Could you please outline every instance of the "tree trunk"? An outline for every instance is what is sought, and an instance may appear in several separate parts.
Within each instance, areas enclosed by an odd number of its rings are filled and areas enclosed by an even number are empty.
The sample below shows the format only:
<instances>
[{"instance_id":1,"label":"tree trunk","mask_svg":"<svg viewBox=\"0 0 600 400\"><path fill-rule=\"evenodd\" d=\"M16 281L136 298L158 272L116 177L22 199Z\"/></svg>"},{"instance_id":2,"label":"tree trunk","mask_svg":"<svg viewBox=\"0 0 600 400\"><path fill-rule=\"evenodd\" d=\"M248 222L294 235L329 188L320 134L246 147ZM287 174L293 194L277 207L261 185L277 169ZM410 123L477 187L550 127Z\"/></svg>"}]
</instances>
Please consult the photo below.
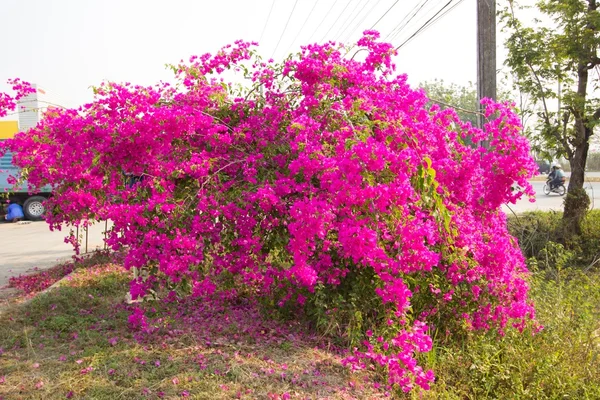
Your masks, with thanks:
<instances>
[{"instance_id":1,"label":"tree trunk","mask_svg":"<svg viewBox=\"0 0 600 400\"><path fill-rule=\"evenodd\" d=\"M595 54L589 46L584 45L582 50L590 56L581 60L578 66L577 101L582 106L574 108L573 112L575 119L575 140L573 141L574 149L569 160L571 168L571 176L569 182L567 196L565 200L563 218L564 238L566 243L575 236L580 236L582 229L582 222L588 209L590 203L590 199L584 189L584 185L585 171L589 147L589 139L593 131L588 125L588 121L585 107L589 74L587 63L587 59L591 59L591 55ZM595 0L590 0L590 7L595 7Z\"/></svg>"},{"instance_id":2,"label":"tree trunk","mask_svg":"<svg viewBox=\"0 0 600 400\"><path fill-rule=\"evenodd\" d=\"M584 188L585 170L589 147L589 142L587 139L591 133L587 127L584 127L586 140L583 143L576 147L572 158L569 160L571 169L571 175L569 180L568 191L564 207L563 222L565 237L567 241L572 237L581 234L581 225L590 204L590 200Z\"/></svg>"}]
</instances>

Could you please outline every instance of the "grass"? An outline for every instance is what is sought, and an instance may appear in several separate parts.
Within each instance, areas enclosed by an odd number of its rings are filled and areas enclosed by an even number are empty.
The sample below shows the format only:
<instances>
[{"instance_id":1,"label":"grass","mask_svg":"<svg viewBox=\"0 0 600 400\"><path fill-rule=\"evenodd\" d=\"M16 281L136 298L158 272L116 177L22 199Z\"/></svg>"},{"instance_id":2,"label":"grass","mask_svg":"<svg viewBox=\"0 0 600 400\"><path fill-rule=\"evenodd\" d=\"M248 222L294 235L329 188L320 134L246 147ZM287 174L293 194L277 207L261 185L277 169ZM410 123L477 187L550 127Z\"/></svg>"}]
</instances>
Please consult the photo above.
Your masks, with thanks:
<instances>
[{"instance_id":1,"label":"grass","mask_svg":"<svg viewBox=\"0 0 600 400\"><path fill-rule=\"evenodd\" d=\"M0 399L59 399L70 398L103 399L187 398L200 399L247 399L326 398L330 399L383 398L385 393L374 389L370 375L352 373L340 364L343 354L297 324L282 324L262 318L255 306L241 302L230 304L202 304L192 301L166 304L149 302L143 305L149 322L148 328L134 331L128 324L128 317L136 306L124 303L129 277L119 265L101 264L77 269L55 289L23 303L8 305L0 317Z\"/></svg>"},{"instance_id":2,"label":"grass","mask_svg":"<svg viewBox=\"0 0 600 400\"><path fill-rule=\"evenodd\" d=\"M539 333L531 325L522 333L511 327L503 336L493 332L474 334L462 340L434 343L434 349L423 357L422 364L436 371L436 383L429 392L414 394L413 399L600 399L600 262L600 211L595 210L588 213L582 227L584 234L563 245L560 223L563 213L549 212L533 212L509 218L509 227L527 258L530 270L530 298L535 304L538 322L544 327Z\"/></svg>"},{"instance_id":3,"label":"grass","mask_svg":"<svg viewBox=\"0 0 600 400\"><path fill-rule=\"evenodd\" d=\"M427 366L435 369L437 380L430 391L413 395L414 399L533 399L600 399L600 273L585 274L580 271L568 270L555 270L536 270L531 280L531 297L536 304L538 321L543 325L543 329L537 333L530 328L521 333L514 329L508 329L504 336L491 332L480 335L473 335L465 340L443 344L437 343L433 351L428 354L424 360Z\"/></svg>"},{"instance_id":4,"label":"grass","mask_svg":"<svg viewBox=\"0 0 600 400\"><path fill-rule=\"evenodd\" d=\"M550 242L566 242L561 228L562 212L545 212L537 211L524 213L518 216L511 216L508 220L509 229L512 235L517 238L522 251L526 258L540 259L541 253ZM582 224L582 235L564 243L571 253L571 259L566 263L570 267L589 270L600 267L600 210L591 210L587 214Z\"/></svg>"},{"instance_id":5,"label":"grass","mask_svg":"<svg viewBox=\"0 0 600 400\"><path fill-rule=\"evenodd\" d=\"M366 373L352 373L341 364L344 353L299 323L282 324L262 317L256 306L239 299L229 302L202 303L191 300L178 303L148 302L142 304L149 325L143 329L132 329L127 319L138 305L124 302L130 276L119 265L108 263L80 266L55 289L23 302L9 305L0 317L0 399L138 399L179 398L207 399L373 399L386 397L386 393L375 388L376 377ZM436 343L433 350L421 357L422 366L436 370L436 382L428 392L415 392L405 397L416 399L550 399L562 398L600 399L600 274L575 271L564 267L572 255L558 244L545 247L546 265L532 265L531 293L543 330L535 334L531 328L522 333L510 328L503 337L495 333L477 334L460 341Z\"/></svg>"},{"instance_id":6,"label":"grass","mask_svg":"<svg viewBox=\"0 0 600 400\"><path fill-rule=\"evenodd\" d=\"M135 399L182 398L205 399L375 399L389 395L376 384L378 377L369 372L353 373L342 366L343 351L299 322L282 323L265 317L256 305L242 299L201 302L197 301L125 303L129 277L122 267L103 257L54 270L39 277L24 277L12 281L13 286L36 294L68 271L74 271L53 290L6 305L0 314L0 399ZM497 332L473 333L466 338L435 341L433 350L420 356L421 366L435 370L436 380L430 391L416 391L404 397L410 399L600 399L600 270L595 260L600 258L600 211L593 211L585 219L583 236L564 246L555 242L560 238L560 213L530 213L509 221L511 230L518 238L532 271L530 298L536 304L537 318L543 329L537 332L533 324L521 332L511 327L501 336ZM137 307L143 308L146 325L136 329L131 327L129 318Z\"/></svg>"}]
</instances>

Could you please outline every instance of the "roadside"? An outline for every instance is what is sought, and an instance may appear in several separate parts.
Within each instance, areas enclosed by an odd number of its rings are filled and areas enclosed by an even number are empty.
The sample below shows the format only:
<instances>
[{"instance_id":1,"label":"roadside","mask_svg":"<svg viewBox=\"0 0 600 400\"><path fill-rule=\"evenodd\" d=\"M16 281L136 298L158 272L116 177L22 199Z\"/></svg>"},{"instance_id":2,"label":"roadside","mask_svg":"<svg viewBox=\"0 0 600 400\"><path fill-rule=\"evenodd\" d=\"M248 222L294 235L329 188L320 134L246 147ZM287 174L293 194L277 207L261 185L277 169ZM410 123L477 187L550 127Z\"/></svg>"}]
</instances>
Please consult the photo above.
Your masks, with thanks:
<instances>
[{"instance_id":1,"label":"roadside","mask_svg":"<svg viewBox=\"0 0 600 400\"><path fill-rule=\"evenodd\" d=\"M74 254L72 245L65 242L64 238L68 235L69 229L51 232L45 222L41 221L24 224L0 223L0 243L2 243L2 255L0 259L0 299L3 295L3 287L7 285L9 277L27 274L40 270L49 268L59 263L71 260ZM89 230L87 245L88 252L103 248L103 233L105 229L105 224L101 223L92 226ZM83 244L82 252L85 252L85 237L84 232L80 230L80 238Z\"/></svg>"},{"instance_id":2,"label":"roadside","mask_svg":"<svg viewBox=\"0 0 600 400\"><path fill-rule=\"evenodd\" d=\"M547 176L545 175L540 175L530 179L530 181L533 181L544 182L547 180ZM586 182L600 182L600 177L591 176L586 176L585 181ZM569 177L567 177L566 180L567 183L569 181Z\"/></svg>"},{"instance_id":3,"label":"roadside","mask_svg":"<svg viewBox=\"0 0 600 400\"><path fill-rule=\"evenodd\" d=\"M9 290L3 289L8 283L9 277L33 273L38 270L44 270L63 262L70 261L74 253L71 244L65 243L64 239L69 233L68 228L61 231L50 232L45 221L22 224L0 223L0 243L2 243L2 250L0 258L0 299L9 294ZM531 182L537 194L534 204L526 198L521 200L514 205L503 206L503 210L508 214L532 211L562 211L564 198L555 194L547 196L542 193L543 183L547 177L543 175L533 178ZM98 223L90 228L87 243L87 252L104 248L103 233L107 226L103 223ZM592 208L597 208L596 204L600 204L600 172L592 172L587 175L586 187L592 201ZM84 231L80 231L81 251L86 252Z\"/></svg>"},{"instance_id":4,"label":"roadside","mask_svg":"<svg viewBox=\"0 0 600 400\"><path fill-rule=\"evenodd\" d=\"M590 171L585 173L585 182L600 182L600 172L598 171ZM545 182L547 179L548 174L542 174L529 179L532 181L541 181ZM565 172L565 174L567 182L568 182L570 176L570 172Z\"/></svg>"},{"instance_id":5,"label":"roadside","mask_svg":"<svg viewBox=\"0 0 600 400\"><path fill-rule=\"evenodd\" d=\"M130 277L118 259L106 258L77 263L72 273L46 294L32 297L42 289L34 279L23 279L18 282L28 300L0 311L0 398L39 399L89 398L98 399L194 398L203 399L285 399L326 398L333 400L392 398L380 370L368 368L353 372L341 361L349 355L345 338L323 334L301 318L284 319L275 312L267 312L249 297L216 296L212 299L182 299L178 301L151 301L129 304L124 300ZM493 330L484 335L453 336L434 342L434 348L418 361L425 370L433 369L437 377L429 392L416 390L413 394L395 397L428 400L444 398L490 398L490 386L497 398L600 398L600 365L598 361L598 302L600 298L600 271L581 269L597 251L600 212L589 214L586 227L588 236L577 245L577 254L549 241L559 218L554 213L538 214L528 219L529 227L511 232L522 239L519 243L535 244L546 250L537 258L542 268L531 272L530 300L536 304L536 321L542 325L528 323L523 331L510 325L498 336ZM552 366L540 372L540 366Z\"/></svg>"}]
</instances>

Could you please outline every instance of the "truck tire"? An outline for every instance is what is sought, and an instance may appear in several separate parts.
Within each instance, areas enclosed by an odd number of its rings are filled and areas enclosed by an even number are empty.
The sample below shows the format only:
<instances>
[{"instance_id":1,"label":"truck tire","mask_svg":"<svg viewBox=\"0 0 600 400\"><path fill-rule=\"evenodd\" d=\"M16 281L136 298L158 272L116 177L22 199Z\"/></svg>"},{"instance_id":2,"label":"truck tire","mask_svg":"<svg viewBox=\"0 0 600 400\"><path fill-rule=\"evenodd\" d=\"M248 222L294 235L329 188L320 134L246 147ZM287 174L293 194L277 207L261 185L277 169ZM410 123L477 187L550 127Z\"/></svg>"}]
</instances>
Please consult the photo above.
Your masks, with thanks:
<instances>
[{"instance_id":1,"label":"truck tire","mask_svg":"<svg viewBox=\"0 0 600 400\"><path fill-rule=\"evenodd\" d=\"M32 196L25 201L23 208L23 212L26 219L33 221L38 221L43 220L43 216L45 212L45 208L44 204L45 198L41 196Z\"/></svg>"}]
</instances>

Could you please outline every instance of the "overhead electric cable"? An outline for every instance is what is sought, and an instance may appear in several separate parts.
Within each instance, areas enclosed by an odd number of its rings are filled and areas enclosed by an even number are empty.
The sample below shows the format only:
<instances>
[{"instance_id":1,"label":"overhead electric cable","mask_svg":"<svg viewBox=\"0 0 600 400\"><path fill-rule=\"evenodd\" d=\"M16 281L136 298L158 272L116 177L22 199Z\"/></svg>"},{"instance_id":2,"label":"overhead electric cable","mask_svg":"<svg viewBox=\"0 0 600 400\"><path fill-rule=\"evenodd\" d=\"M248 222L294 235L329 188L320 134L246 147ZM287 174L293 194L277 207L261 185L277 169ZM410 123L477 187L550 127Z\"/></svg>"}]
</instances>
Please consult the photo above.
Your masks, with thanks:
<instances>
[{"instance_id":1,"label":"overhead electric cable","mask_svg":"<svg viewBox=\"0 0 600 400\"><path fill-rule=\"evenodd\" d=\"M279 46L287 28L295 9L297 5L299 0L296 0L288 18L285 25L282 33L280 36L276 46L273 52L272 57L273 58Z\"/></svg>"},{"instance_id":2,"label":"overhead electric cable","mask_svg":"<svg viewBox=\"0 0 600 400\"><path fill-rule=\"evenodd\" d=\"M276 0L273 0L271 6L266 20L261 34L260 36L259 43L261 42L267 27L269 21L274 7L275 1Z\"/></svg>"},{"instance_id":3,"label":"overhead electric cable","mask_svg":"<svg viewBox=\"0 0 600 400\"><path fill-rule=\"evenodd\" d=\"M360 10L358 14L357 13L351 21L350 20L350 19L355 13L358 8L364 0L359 0L356 4L354 8L350 13L346 19L340 26L338 30L333 37L337 39L340 35L343 32L347 29L347 25L352 24L356 18L368 3L369 0L366 1L366 2ZM348 24L349 20L351 22Z\"/></svg>"},{"instance_id":4,"label":"overhead electric cable","mask_svg":"<svg viewBox=\"0 0 600 400\"><path fill-rule=\"evenodd\" d=\"M296 35L292 43L288 48L288 51L285 53L289 53L295 44L297 40L300 36L303 30L311 16L317 5L319 1L320 0L316 0L308 15L304 21L300 29Z\"/></svg>"},{"instance_id":5,"label":"overhead electric cable","mask_svg":"<svg viewBox=\"0 0 600 400\"><path fill-rule=\"evenodd\" d=\"M455 8L463 2L465 0L460 0L436 18L433 20L427 25L423 27L420 31L416 33L415 37L427 30L427 29L433 25L439 20L449 13ZM411 40L410 38L409 41Z\"/></svg>"},{"instance_id":6,"label":"overhead electric cable","mask_svg":"<svg viewBox=\"0 0 600 400\"><path fill-rule=\"evenodd\" d=\"M321 21L320 20L319 26L322 26L323 24L323 23L328 16L339 0L335 0L335 1L325 15ZM311 35L308 41L310 44L310 42L312 39L312 38L318 29L318 27Z\"/></svg>"},{"instance_id":7,"label":"overhead electric cable","mask_svg":"<svg viewBox=\"0 0 600 400\"><path fill-rule=\"evenodd\" d=\"M370 30L374 29L377 24L390 12L399 1L400 0L396 0L381 17L371 26Z\"/></svg>"},{"instance_id":8,"label":"overhead electric cable","mask_svg":"<svg viewBox=\"0 0 600 400\"><path fill-rule=\"evenodd\" d=\"M343 38L342 39L343 42L347 42L351 36L361 25L365 20L379 4L382 0L377 0L377 2L364 14L362 18L358 23L354 25L348 34Z\"/></svg>"},{"instance_id":9,"label":"overhead electric cable","mask_svg":"<svg viewBox=\"0 0 600 400\"><path fill-rule=\"evenodd\" d=\"M328 35L329 33L337 23L346 10L352 2L354 0L350 0L346 5L342 11L338 16L334 22L333 25L331 25L327 32L323 36L320 41L323 42Z\"/></svg>"},{"instance_id":10,"label":"overhead electric cable","mask_svg":"<svg viewBox=\"0 0 600 400\"><path fill-rule=\"evenodd\" d=\"M439 20L439 17L437 20L436 18L439 14L443 12L454 0L449 0L443 7L430 18L416 31L407 39L400 45L396 47L396 51L402 47L423 31L433 24L433 23L429 24L435 19L435 21ZM452 7L449 11L453 9L455 7ZM459 0L460 3L464 0ZM446 15L446 13L443 14Z\"/></svg>"},{"instance_id":11,"label":"overhead electric cable","mask_svg":"<svg viewBox=\"0 0 600 400\"><path fill-rule=\"evenodd\" d=\"M464 2L464 0L460 0L451 7L434 20L433 20L431 24L428 25L425 29L432 25L440 19L442 18L449 13L455 8Z\"/></svg>"},{"instance_id":12,"label":"overhead electric cable","mask_svg":"<svg viewBox=\"0 0 600 400\"><path fill-rule=\"evenodd\" d=\"M423 8L430 0L422 0L421 2L416 4L414 8L412 9L386 37L386 41L393 42L402 30L408 26L408 25L414 18Z\"/></svg>"}]
</instances>

